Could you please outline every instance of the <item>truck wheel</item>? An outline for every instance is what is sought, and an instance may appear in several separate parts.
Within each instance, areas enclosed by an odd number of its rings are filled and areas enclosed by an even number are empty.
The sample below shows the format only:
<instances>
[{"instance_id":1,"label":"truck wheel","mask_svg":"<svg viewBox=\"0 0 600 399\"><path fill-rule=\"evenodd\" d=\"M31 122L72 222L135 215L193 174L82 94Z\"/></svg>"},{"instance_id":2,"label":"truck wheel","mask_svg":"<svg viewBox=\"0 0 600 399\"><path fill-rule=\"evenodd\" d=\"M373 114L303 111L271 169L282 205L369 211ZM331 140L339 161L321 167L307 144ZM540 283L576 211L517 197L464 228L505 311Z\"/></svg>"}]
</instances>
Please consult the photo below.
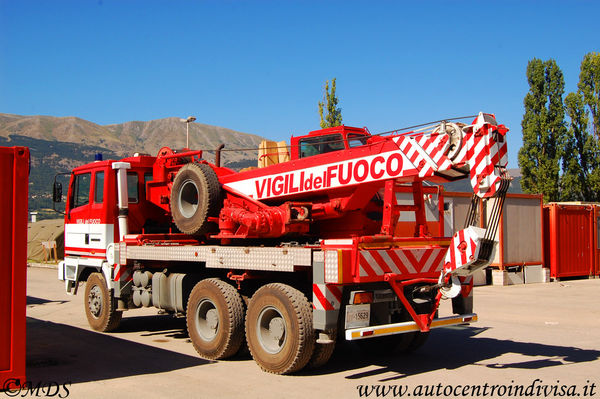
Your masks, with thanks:
<instances>
[{"instance_id":1,"label":"truck wheel","mask_svg":"<svg viewBox=\"0 0 600 399\"><path fill-rule=\"evenodd\" d=\"M249 304L246 319L246 338L252 356L259 366L265 371L277 374L289 374L300 370L307 365L313 353L315 344L315 334L312 324L312 309L306 297L299 291L287 285L279 283L273 283L261 287L252 297Z\"/></svg>"},{"instance_id":2,"label":"truck wheel","mask_svg":"<svg viewBox=\"0 0 600 399\"><path fill-rule=\"evenodd\" d=\"M122 312L116 310L116 300L110 294L105 278L102 273L94 272L88 277L85 288L84 305L86 315L89 324L95 331L107 332L115 330L119 326L122 316Z\"/></svg>"},{"instance_id":3,"label":"truck wheel","mask_svg":"<svg viewBox=\"0 0 600 399\"><path fill-rule=\"evenodd\" d=\"M213 224L207 220L210 217L217 217L221 207L221 188L216 174L212 168L206 164L202 164L188 163L179 170L174 180L171 192L170 205L173 219L177 227L181 232L192 235L201 235L209 232Z\"/></svg>"},{"instance_id":4,"label":"truck wheel","mask_svg":"<svg viewBox=\"0 0 600 399\"><path fill-rule=\"evenodd\" d=\"M244 306L242 298L235 288L221 280L214 278L199 281L192 290L188 300L186 317L188 332L195 349L201 357L212 360L223 359L233 356L240 348L244 339Z\"/></svg>"},{"instance_id":5,"label":"truck wheel","mask_svg":"<svg viewBox=\"0 0 600 399\"><path fill-rule=\"evenodd\" d=\"M334 342L325 344L315 343L315 348L312 356L307 366L312 369L321 367L327 363L331 357L335 349L336 343L334 340Z\"/></svg>"}]
</instances>

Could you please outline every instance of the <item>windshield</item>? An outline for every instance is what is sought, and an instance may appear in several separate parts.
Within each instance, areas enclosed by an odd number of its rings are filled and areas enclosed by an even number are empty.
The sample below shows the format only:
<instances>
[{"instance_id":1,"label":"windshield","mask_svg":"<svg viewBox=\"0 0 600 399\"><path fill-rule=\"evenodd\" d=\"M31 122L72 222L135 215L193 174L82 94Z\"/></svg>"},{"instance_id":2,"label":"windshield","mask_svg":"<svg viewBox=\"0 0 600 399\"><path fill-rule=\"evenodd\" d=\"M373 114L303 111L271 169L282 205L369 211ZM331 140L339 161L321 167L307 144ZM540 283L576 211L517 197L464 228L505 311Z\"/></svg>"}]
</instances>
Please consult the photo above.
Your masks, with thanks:
<instances>
[{"instance_id":1,"label":"windshield","mask_svg":"<svg viewBox=\"0 0 600 399\"><path fill-rule=\"evenodd\" d=\"M344 149L344 141L341 134L332 134L332 135L312 137L301 139L300 144L300 158L331 152Z\"/></svg>"}]
</instances>

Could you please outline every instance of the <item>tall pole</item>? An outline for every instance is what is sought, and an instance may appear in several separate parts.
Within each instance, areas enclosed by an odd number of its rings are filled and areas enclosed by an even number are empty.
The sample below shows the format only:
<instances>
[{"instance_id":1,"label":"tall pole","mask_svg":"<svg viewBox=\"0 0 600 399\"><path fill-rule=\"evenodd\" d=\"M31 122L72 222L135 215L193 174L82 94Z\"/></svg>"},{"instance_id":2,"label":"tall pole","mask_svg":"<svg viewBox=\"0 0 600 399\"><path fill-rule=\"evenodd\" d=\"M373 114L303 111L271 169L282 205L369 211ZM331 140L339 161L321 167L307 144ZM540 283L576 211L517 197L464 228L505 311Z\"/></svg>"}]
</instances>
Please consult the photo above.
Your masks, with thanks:
<instances>
[{"instance_id":1,"label":"tall pole","mask_svg":"<svg viewBox=\"0 0 600 399\"><path fill-rule=\"evenodd\" d=\"M196 119L196 117L192 116L188 116L188 118L184 119L180 119L180 121L186 123L186 148L190 149L189 148L189 126L190 122L194 122Z\"/></svg>"}]
</instances>

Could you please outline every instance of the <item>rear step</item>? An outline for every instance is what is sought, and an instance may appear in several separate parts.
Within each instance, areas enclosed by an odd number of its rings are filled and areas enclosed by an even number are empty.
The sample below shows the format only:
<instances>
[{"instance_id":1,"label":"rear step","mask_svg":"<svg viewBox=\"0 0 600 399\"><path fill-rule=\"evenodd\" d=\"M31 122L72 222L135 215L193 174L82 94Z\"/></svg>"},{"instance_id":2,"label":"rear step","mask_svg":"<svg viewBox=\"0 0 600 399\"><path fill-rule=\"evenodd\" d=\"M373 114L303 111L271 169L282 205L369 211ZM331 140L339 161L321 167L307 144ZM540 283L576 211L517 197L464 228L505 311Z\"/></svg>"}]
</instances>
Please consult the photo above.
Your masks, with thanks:
<instances>
[{"instance_id":1,"label":"rear step","mask_svg":"<svg viewBox=\"0 0 600 399\"><path fill-rule=\"evenodd\" d=\"M345 332L345 336L346 340L356 340L381 336L405 333L416 331L421 331L414 321L410 322L405 322L390 324L375 326L347 329ZM473 314L467 314L434 319L431 324L430 329L475 322L478 320L477 314L471 313Z\"/></svg>"}]
</instances>

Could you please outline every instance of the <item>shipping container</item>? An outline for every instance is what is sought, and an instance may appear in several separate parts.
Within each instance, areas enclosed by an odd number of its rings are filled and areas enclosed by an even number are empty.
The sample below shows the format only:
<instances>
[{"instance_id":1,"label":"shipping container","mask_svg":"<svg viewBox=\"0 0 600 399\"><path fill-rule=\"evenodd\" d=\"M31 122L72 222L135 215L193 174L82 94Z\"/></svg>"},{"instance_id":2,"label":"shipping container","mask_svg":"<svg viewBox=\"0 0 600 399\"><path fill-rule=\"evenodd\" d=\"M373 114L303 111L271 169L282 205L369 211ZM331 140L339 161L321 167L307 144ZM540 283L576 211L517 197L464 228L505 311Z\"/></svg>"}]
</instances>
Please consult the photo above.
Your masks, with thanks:
<instances>
[{"instance_id":1,"label":"shipping container","mask_svg":"<svg viewBox=\"0 0 600 399\"><path fill-rule=\"evenodd\" d=\"M502 270L509 267L543 265L542 217L543 197L539 195L517 194L508 193L505 198L504 211L501 216L496 237L499 243L491 266ZM470 205L472 194L466 193L444 192L446 215L448 219L447 225L452 225L453 232L462 228ZM489 219L494 200L490 200L486 207L481 201L478 211L480 227L486 227L487 221Z\"/></svg>"},{"instance_id":2,"label":"shipping container","mask_svg":"<svg viewBox=\"0 0 600 399\"><path fill-rule=\"evenodd\" d=\"M25 377L26 275L28 199L29 152L26 147L0 147L0 186L2 190L0 197L0 261L0 390L25 383Z\"/></svg>"},{"instance_id":3,"label":"shipping container","mask_svg":"<svg viewBox=\"0 0 600 399\"><path fill-rule=\"evenodd\" d=\"M600 274L600 235L598 231L600 227L599 218L600 214L599 205L582 203L551 203L544 206L544 239L548 244L544 254L544 263L550 270L551 277L556 278L583 276L595 276Z\"/></svg>"}]
</instances>

